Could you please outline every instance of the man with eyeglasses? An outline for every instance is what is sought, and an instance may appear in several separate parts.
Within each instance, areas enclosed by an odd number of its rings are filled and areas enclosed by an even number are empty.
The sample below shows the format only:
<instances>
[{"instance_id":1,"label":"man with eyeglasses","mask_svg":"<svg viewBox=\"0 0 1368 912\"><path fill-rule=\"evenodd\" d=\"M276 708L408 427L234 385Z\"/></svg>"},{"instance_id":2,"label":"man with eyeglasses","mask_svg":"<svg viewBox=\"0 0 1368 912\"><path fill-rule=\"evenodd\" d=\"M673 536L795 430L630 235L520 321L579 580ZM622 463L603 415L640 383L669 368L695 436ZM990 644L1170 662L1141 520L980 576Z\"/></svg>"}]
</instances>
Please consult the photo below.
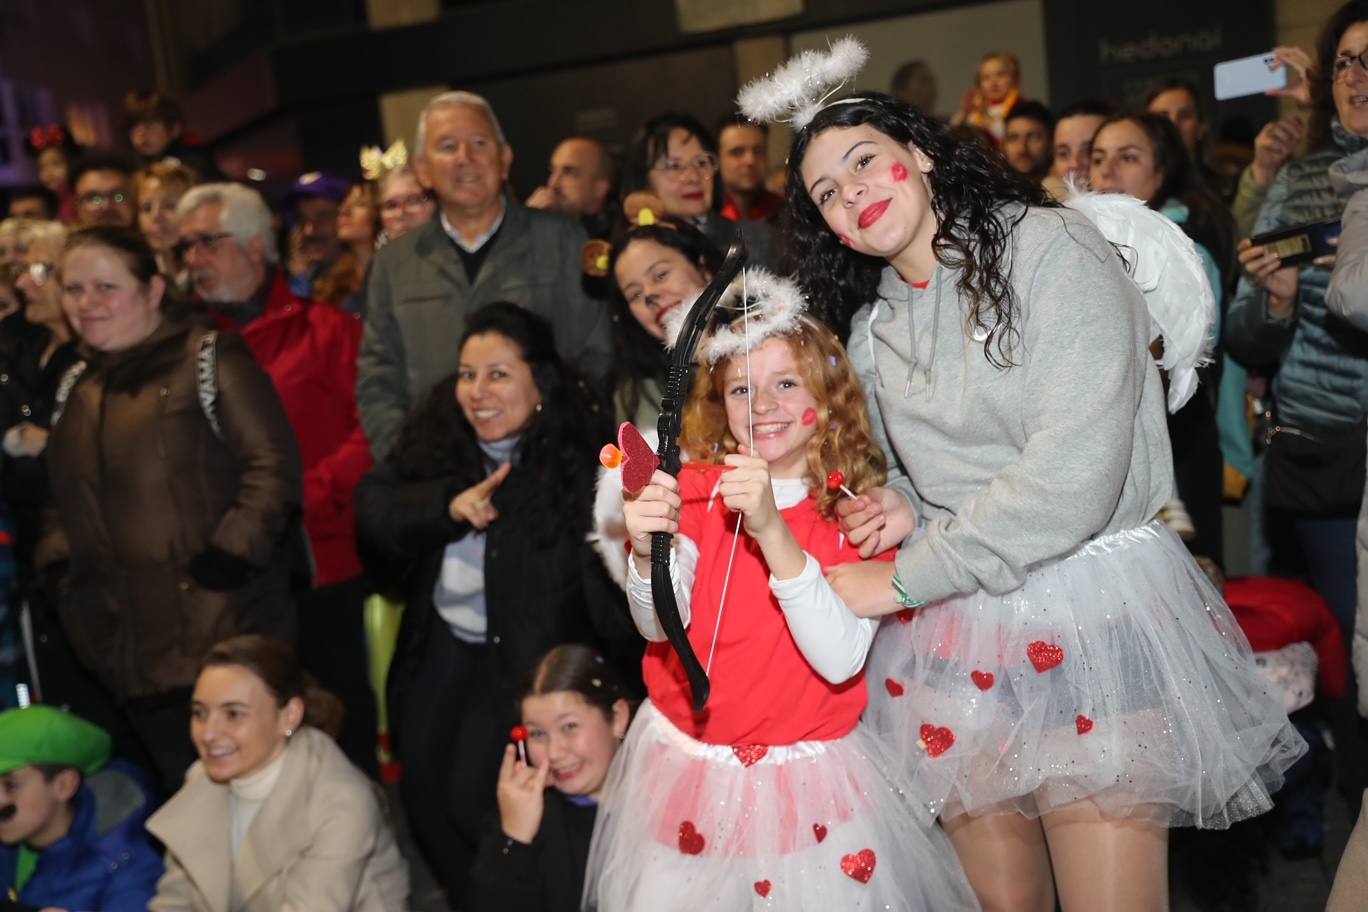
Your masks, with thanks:
<instances>
[{"instance_id":1,"label":"man with eyeglasses","mask_svg":"<svg viewBox=\"0 0 1368 912\"><path fill-rule=\"evenodd\" d=\"M345 702L347 721L338 743L358 767L378 777L375 752L376 712L368 681L362 607L367 588L356 546L353 489L372 465L369 445L358 422L355 396L361 321L340 309L296 295L289 288L281 265L270 211L257 191L239 184L219 183L195 186L180 199L176 211L179 235L178 252L189 273L193 290L225 331L238 331L276 387L298 442L304 469L303 523L312 549L314 588L299 598L299 653L307 669Z\"/></svg>"},{"instance_id":2,"label":"man with eyeglasses","mask_svg":"<svg viewBox=\"0 0 1368 912\"><path fill-rule=\"evenodd\" d=\"M610 355L608 308L584 293L580 255L588 236L579 224L558 214L525 207L505 192L513 151L486 100L469 92L449 92L433 97L420 114L413 163L419 182L437 198L438 218L383 247L376 255L368 288L366 328L360 359L357 398L363 424L377 458L387 453L407 415L437 381L456 371L459 359L458 345L468 313L494 301L510 301L544 316L552 325L559 353L597 379L607 374Z\"/></svg>"},{"instance_id":3,"label":"man with eyeglasses","mask_svg":"<svg viewBox=\"0 0 1368 912\"><path fill-rule=\"evenodd\" d=\"M99 224L130 228L135 227L137 209L134 188L135 167L123 156L110 152L93 151L78 160L72 171L71 180L76 203L78 220L83 225Z\"/></svg>"}]
</instances>

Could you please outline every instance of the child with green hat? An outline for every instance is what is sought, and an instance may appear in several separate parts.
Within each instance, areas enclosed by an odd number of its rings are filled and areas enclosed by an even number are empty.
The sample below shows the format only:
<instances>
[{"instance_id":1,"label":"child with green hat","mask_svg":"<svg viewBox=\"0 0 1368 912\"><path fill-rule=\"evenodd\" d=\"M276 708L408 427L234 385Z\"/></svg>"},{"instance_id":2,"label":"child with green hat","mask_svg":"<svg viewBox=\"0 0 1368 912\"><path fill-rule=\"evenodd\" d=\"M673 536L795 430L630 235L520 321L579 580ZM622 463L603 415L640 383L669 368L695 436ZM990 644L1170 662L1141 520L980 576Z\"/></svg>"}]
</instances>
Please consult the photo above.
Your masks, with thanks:
<instances>
[{"instance_id":1,"label":"child with green hat","mask_svg":"<svg viewBox=\"0 0 1368 912\"><path fill-rule=\"evenodd\" d=\"M141 773L119 761L110 762L111 738L105 731L77 717L48 706L36 705L0 713L0 900L18 901L30 906L86 912L142 912L154 894L163 866L143 827L151 806Z\"/></svg>"}]
</instances>

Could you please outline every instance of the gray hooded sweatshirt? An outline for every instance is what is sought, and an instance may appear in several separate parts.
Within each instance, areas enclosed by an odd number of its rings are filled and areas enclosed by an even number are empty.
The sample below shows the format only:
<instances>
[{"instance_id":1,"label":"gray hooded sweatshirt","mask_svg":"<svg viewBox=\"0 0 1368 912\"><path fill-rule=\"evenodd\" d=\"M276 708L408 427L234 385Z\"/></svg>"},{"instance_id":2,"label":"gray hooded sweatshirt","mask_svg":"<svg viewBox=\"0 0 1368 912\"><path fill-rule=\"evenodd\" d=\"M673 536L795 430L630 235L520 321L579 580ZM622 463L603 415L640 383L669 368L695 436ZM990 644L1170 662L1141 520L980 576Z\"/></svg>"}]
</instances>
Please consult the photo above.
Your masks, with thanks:
<instances>
[{"instance_id":1,"label":"gray hooded sweatshirt","mask_svg":"<svg viewBox=\"0 0 1368 912\"><path fill-rule=\"evenodd\" d=\"M1145 525L1173 494L1173 472L1161 380L1148 348L1150 321L1142 293L1129 278L1117 253L1086 217L1068 209L1030 209L1012 231L1010 275L1019 315L1011 368L999 369L986 360L983 335L968 322L970 303L955 290L960 271L939 264L924 291L905 284L891 267L884 270L877 299L854 316L848 351L867 393L874 430L889 457L891 486L908 496L920 515L926 535L904 542L896 558L898 576L912 596L928 601L981 590L1000 595L1019 587L1030 568L1065 556L1092 538ZM1022 211L1014 206L1000 213L1009 222Z\"/></svg>"}]
</instances>

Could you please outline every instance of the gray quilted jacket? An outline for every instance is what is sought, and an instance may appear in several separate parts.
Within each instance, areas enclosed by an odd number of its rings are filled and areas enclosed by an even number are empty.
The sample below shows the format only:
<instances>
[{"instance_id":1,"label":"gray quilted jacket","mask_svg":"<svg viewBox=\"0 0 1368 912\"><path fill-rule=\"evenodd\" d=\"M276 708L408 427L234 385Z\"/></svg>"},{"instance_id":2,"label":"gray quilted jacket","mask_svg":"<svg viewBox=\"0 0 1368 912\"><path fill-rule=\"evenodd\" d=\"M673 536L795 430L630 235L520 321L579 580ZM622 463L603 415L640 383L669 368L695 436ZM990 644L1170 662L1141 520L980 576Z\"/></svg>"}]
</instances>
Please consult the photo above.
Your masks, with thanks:
<instances>
[{"instance_id":1,"label":"gray quilted jacket","mask_svg":"<svg viewBox=\"0 0 1368 912\"><path fill-rule=\"evenodd\" d=\"M1300 270L1298 292L1293 316L1282 321L1268 317L1265 292L1242 277L1227 318L1224 339L1232 357L1250 367L1279 367L1273 386L1281 423L1295 427L1333 430L1354 424L1368 413L1368 335L1327 311L1325 297L1331 270L1308 265ZM1348 133L1336 122L1333 127L1335 141L1283 166L1275 178L1255 226L1255 234L1305 222L1339 217L1345 205L1331 186L1329 167L1345 156L1368 148L1368 140Z\"/></svg>"}]
</instances>

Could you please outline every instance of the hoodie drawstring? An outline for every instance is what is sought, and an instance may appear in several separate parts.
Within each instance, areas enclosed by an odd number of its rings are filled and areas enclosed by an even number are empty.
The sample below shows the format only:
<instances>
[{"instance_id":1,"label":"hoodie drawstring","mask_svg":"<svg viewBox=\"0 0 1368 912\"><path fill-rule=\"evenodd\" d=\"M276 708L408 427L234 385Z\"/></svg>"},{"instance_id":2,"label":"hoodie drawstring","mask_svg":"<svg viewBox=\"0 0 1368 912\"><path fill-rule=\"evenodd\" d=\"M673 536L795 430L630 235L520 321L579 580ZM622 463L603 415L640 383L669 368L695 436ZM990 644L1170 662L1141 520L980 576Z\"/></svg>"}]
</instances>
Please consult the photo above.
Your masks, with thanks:
<instances>
[{"instance_id":1,"label":"hoodie drawstring","mask_svg":"<svg viewBox=\"0 0 1368 912\"><path fill-rule=\"evenodd\" d=\"M910 396L916 368L921 365L928 401L932 395L932 372L937 348L937 330L940 318L942 285L938 277L933 274L932 280L935 284L935 291L930 346L927 360L922 365L919 356L919 349L911 293L907 298L907 317L910 352L904 395L904 399Z\"/></svg>"}]
</instances>

